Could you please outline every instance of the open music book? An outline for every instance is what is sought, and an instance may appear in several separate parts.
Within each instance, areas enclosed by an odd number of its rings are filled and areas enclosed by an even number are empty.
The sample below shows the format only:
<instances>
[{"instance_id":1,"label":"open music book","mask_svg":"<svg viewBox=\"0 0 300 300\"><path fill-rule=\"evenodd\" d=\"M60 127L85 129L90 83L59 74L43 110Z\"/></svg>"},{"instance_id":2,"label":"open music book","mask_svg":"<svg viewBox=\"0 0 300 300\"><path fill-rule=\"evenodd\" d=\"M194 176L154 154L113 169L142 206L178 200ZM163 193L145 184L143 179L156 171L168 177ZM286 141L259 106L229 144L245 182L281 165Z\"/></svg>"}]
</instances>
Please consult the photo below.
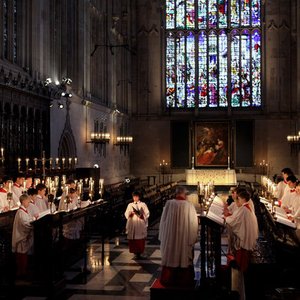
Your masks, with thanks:
<instances>
[{"instance_id":1,"label":"open music book","mask_svg":"<svg viewBox=\"0 0 300 300\"><path fill-rule=\"evenodd\" d=\"M277 217L275 221L282 224L286 225L293 228L297 228L297 225L293 222L286 217L288 216L283 216L276 213L276 217Z\"/></svg>"},{"instance_id":2,"label":"open music book","mask_svg":"<svg viewBox=\"0 0 300 300\"><path fill-rule=\"evenodd\" d=\"M219 224L219 225L223 225L224 223L223 213L224 211L224 204L222 199L217 196L216 196L212 202L210 206L206 216L210 219Z\"/></svg>"}]
</instances>

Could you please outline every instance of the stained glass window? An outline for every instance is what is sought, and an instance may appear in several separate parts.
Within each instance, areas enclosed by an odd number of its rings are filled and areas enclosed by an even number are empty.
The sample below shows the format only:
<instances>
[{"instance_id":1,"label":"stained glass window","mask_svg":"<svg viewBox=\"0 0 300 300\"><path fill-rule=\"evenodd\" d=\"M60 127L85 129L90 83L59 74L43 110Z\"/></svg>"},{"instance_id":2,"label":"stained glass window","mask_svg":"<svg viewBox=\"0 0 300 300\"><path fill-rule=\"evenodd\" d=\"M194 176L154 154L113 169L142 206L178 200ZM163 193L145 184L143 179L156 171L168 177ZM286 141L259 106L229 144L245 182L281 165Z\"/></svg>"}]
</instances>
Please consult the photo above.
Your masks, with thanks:
<instances>
[{"instance_id":1,"label":"stained glass window","mask_svg":"<svg viewBox=\"0 0 300 300\"><path fill-rule=\"evenodd\" d=\"M167 107L182 108L192 108L196 106L200 108L235 107L261 107L261 67L262 63L261 48L261 0L166 0L166 75L165 79L166 85L166 101Z\"/></svg>"}]
</instances>

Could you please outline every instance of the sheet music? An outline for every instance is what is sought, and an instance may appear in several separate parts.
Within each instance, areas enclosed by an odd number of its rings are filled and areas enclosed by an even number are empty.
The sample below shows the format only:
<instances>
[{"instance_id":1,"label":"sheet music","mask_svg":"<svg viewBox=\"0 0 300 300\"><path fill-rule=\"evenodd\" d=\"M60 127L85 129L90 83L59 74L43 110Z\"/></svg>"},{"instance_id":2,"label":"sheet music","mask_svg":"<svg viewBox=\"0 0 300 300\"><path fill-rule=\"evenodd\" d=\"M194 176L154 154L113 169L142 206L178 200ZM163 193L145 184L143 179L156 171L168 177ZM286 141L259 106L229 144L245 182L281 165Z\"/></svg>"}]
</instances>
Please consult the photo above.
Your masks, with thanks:
<instances>
[{"instance_id":1,"label":"sheet music","mask_svg":"<svg viewBox=\"0 0 300 300\"><path fill-rule=\"evenodd\" d=\"M50 214L50 209L48 209L40 213L39 214L38 219L39 219L45 216L46 215Z\"/></svg>"},{"instance_id":2,"label":"sheet music","mask_svg":"<svg viewBox=\"0 0 300 300\"><path fill-rule=\"evenodd\" d=\"M219 224L219 225L223 225L224 223L223 213L224 211L224 205L223 201L220 197L216 196L212 202L210 206L206 216L210 219Z\"/></svg>"},{"instance_id":3,"label":"sheet music","mask_svg":"<svg viewBox=\"0 0 300 300\"><path fill-rule=\"evenodd\" d=\"M286 225L290 227L295 228L297 227L295 223L288 219L286 216L284 217L280 215L278 215L276 214L277 219L275 221L282 224Z\"/></svg>"}]
</instances>

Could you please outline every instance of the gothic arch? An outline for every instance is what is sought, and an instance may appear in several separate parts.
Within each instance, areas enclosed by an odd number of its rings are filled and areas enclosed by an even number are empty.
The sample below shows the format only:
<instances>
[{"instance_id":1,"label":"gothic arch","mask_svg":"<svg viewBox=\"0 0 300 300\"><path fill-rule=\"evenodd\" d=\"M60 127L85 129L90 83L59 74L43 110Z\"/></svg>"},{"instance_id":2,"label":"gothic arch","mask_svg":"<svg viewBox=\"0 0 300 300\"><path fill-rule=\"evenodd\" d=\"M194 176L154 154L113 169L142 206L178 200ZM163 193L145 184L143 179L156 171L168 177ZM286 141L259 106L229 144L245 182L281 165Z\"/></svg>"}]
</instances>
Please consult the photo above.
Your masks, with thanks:
<instances>
[{"instance_id":1,"label":"gothic arch","mask_svg":"<svg viewBox=\"0 0 300 300\"><path fill-rule=\"evenodd\" d=\"M67 158L72 158L77 156L77 152L75 139L72 130L70 120L69 109L70 111L70 103L68 100L66 104L67 113L66 117L65 126L60 139L58 151L58 156L62 158L62 157Z\"/></svg>"},{"instance_id":2,"label":"gothic arch","mask_svg":"<svg viewBox=\"0 0 300 300\"><path fill-rule=\"evenodd\" d=\"M76 149L76 145L74 137L72 132L66 131L64 130L60 139L58 152L58 156L61 157L69 158L70 157L74 157L78 156L75 154L77 153Z\"/></svg>"}]
</instances>

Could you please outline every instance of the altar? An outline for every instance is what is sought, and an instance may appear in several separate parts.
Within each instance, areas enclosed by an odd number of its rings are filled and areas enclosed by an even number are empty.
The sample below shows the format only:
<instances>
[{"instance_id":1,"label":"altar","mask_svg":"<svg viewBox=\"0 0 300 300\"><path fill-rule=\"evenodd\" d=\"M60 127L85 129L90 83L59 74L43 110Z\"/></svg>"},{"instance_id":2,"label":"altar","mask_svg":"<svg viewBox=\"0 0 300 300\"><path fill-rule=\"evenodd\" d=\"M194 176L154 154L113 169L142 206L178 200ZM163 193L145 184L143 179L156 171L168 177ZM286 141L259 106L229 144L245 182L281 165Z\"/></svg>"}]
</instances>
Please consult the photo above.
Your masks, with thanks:
<instances>
[{"instance_id":1,"label":"altar","mask_svg":"<svg viewBox=\"0 0 300 300\"><path fill-rule=\"evenodd\" d=\"M236 173L234 169L186 169L186 184L189 185L197 185L199 181L200 182L204 184L206 184L209 182L213 182L215 186L216 185L225 185L232 186L237 185Z\"/></svg>"}]
</instances>

